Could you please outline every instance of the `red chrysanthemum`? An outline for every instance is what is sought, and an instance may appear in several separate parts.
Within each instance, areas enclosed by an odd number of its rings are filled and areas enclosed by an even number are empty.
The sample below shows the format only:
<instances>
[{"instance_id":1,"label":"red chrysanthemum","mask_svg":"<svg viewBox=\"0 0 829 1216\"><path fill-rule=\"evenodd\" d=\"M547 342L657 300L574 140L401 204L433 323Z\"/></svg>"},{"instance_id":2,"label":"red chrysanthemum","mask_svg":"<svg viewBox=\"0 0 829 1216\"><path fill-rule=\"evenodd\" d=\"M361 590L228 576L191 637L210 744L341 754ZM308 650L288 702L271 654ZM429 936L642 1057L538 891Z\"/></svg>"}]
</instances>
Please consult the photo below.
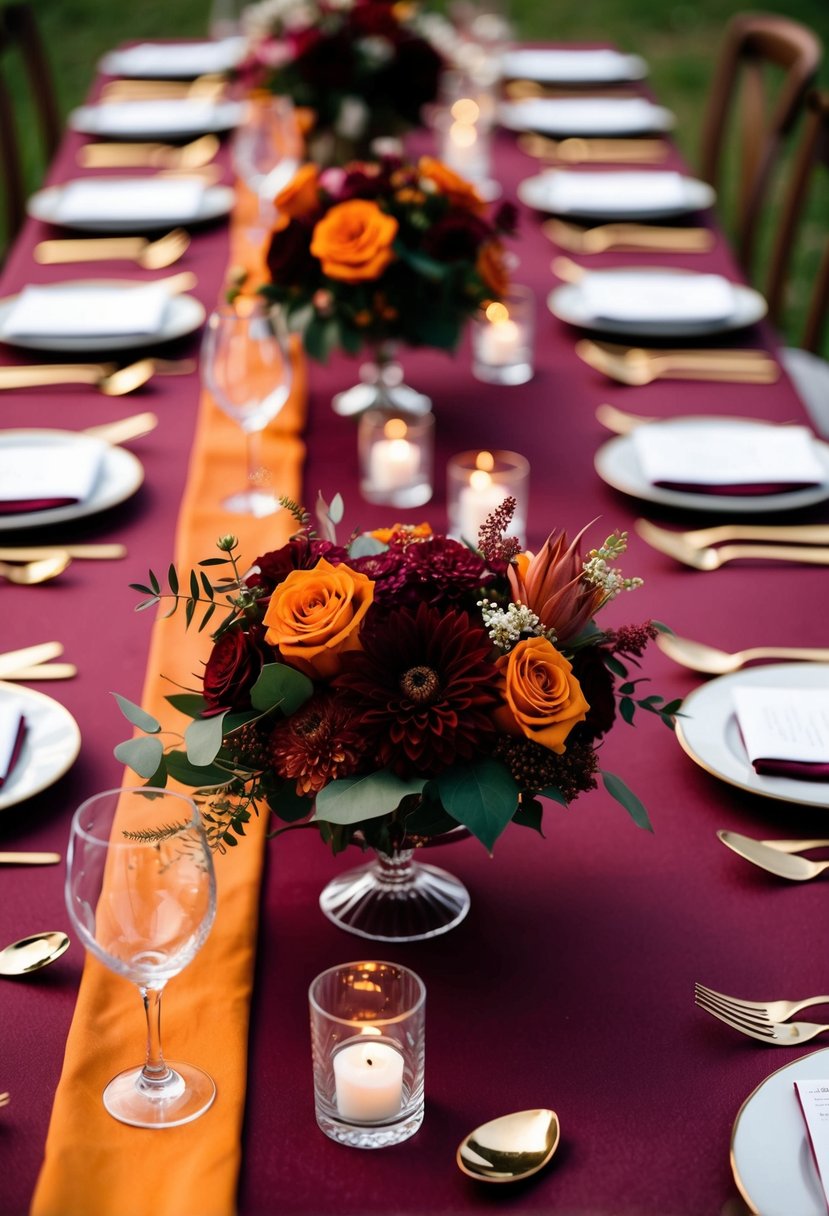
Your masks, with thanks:
<instances>
[{"instance_id":1,"label":"red chrysanthemum","mask_svg":"<svg viewBox=\"0 0 829 1216\"><path fill-rule=\"evenodd\" d=\"M457 762L486 754L495 732L491 714L496 702L497 673L492 658L492 646L483 628L472 622L466 613L453 609L441 612L422 603L415 611L404 610L394 613L370 613L361 632L362 651L344 656L344 670L333 682L350 711L353 723L371 744L377 762L403 777L436 775Z\"/></svg>"},{"instance_id":2,"label":"red chrysanthemum","mask_svg":"<svg viewBox=\"0 0 829 1216\"><path fill-rule=\"evenodd\" d=\"M277 725L271 737L271 759L274 770L281 777L295 780L297 793L302 796L314 795L332 780L354 775L358 769L364 752L363 740L347 709L331 694L323 694L313 698L294 714Z\"/></svg>"}]
</instances>

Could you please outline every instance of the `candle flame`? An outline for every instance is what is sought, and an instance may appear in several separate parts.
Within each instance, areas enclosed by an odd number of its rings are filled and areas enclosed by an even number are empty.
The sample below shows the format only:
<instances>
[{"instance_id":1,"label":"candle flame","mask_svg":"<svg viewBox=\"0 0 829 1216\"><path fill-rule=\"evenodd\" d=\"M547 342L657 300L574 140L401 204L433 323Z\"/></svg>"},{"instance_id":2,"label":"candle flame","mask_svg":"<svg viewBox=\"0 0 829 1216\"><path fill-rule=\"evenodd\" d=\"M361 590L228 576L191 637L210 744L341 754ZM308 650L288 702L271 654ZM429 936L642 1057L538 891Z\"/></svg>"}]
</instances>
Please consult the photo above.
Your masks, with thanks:
<instances>
[{"instance_id":1,"label":"candle flame","mask_svg":"<svg viewBox=\"0 0 829 1216\"><path fill-rule=\"evenodd\" d=\"M495 461L493 454L488 451L484 450L478 453L475 463L476 469L483 470L490 472L494 469Z\"/></svg>"},{"instance_id":2,"label":"candle flame","mask_svg":"<svg viewBox=\"0 0 829 1216\"><path fill-rule=\"evenodd\" d=\"M472 489L478 492L486 490L491 485L492 481L490 473L482 469L476 469L470 474L469 483Z\"/></svg>"},{"instance_id":3,"label":"candle flame","mask_svg":"<svg viewBox=\"0 0 829 1216\"><path fill-rule=\"evenodd\" d=\"M464 123L454 122L450 129L450 137L452 141L457 147L468 148L473 146L477 140L477 132L474 126Z\"/></svg>"},{"instance_id":4,"label":"candle flame","mask_svg":"<svg viewBox=\"0 0 829 1216\"><path fill-rule=\"evenodd\" d=\"M485 314L488 320L494 324L499 324L509 320L509 312L507 308L503 303L495 301L490 303L485 310Z\"/></svg>"},{"instance_id":5,"label":"candle flame","mask_svg":"<svg viewBox=\"0 0 829 1216\"><path fill-rule=\"evenodd\" d=\"M468 98L460 98L454 102L451 108L451 112L452 116L457 122L468 125L476 123L480 115L480 108L478 104L474 99Z\"/></svg>"},{"instance_id":6,"label":"candle flame","mask_svg":"<svg viewBox=\"0 0 829 1216\"><path fill-rule=\"evenodd\" d=\"M392 418L387 421L384 426L383 431L385 437L392 440L405 438L408 429L404 420L399 418Z\"/></svg>"},{"instance_id":7,"label":"candle flame","mask_svg":"<svg viewBox=\"0 0 829 1216\"><path fill-rule=\"evenodd\" d=\"M366 1036L382 1036L382 1031L380 1028L373 1025L363 1025L360 1030L360 1034Z\"/></svg>"}]
</instances>

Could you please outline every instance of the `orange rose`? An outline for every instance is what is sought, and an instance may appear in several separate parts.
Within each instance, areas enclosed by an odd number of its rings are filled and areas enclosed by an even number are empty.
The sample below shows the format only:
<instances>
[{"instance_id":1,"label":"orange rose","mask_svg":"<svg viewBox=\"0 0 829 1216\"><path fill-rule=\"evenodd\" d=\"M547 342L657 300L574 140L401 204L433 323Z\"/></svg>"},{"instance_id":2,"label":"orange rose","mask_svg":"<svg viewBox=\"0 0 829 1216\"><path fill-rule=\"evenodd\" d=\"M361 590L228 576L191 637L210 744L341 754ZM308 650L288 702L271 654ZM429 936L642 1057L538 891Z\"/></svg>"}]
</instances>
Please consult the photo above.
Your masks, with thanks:
<instances>
[{"instance_id":1,"label":"orange rose","mask_svg":"<svg viewBox=\"0 0 829 1216\"><path fill-rule=\"evenodd\" d=\"M374 584L369 578L343 564L334 566L321 557L315 568L294 570L273 591L264 617L267 643L277 648L286 661L312 678L328 679L340 671L340 656L345 650L360 649L359 634L360 625L373 600Z\"/></svg>"},{"instance_id":2,"label":"orange rose","mask_svg":"<svg viewBox=\"0 0 829 1216\"><path fill-rule=\"evenodd\" d=\"M318 181L319 171L315 164L306 164L299 169L292 179L276 196L273 201L278 215L278 227L285 227L290 219L304 220L314 214L319 205Z\"/></svg>"},{"instance_id":3,"label":"orange rose","mask_svg":"<svg viewBox=\"0 0 829 1216\"><path fill-rule=\"evenodd\" d=\"M440 161L434 158L426 156L419 159L418 166L420 176L433 183L439 192L447 196L452 204L476 214L481 214L487 206L472 185Z\"/></svg>"},{"instance_id":4,"label":"orange rose","mask_svg":"<svg viewBox=\"0 0 829 1216\"><path fill-rule=\"evenodd\" d=\"M381 211L375 202L357 199L335 205L315 226L310 247L311 253L321 261L323 272L329 277L350 283L376 279L393 259L394 255L391 247L398 230L397 220Z\"/></svg>"},{"instance_id":5,"label":"orange rose","mask_svg":"<svg viewBox=\"0 0 829 1216\"><path fill-rule=\"evenodd\" d=\"M497 240L489 240L481 248L478 255L476 267L483 280L496 296L502 296L507 292L510 282L506 263L504 246Z\"/></svg>"},{"instance_id":6,"label":"orange rose","mask_svg":"<svg viewBox=\"0 0 829 1216\"><path fill-rule=\"evenodd\" d=\"M574 726L585 719L590 707L584 697L578 680L573 676L571 665L545 637L533 637L521 641L506 655L500 657L496 664L505 679L501 691L505 704L496 711L496 721L500 729L510 734L520 734L558 753L565 752L565 740Z\"/></svg>"},{"instance_id":7,"label":"orange rose","mask_svg":"<svg viewBox=\"0 0 829 1216\"><path fill-rule=\"evenodd\" d=\"M369 534L381 543L388 544L394 536L401 536L412 539L422 539L432 536L432 529L428 521L417 525L412 525L396 523L390 527L375 529Z\"/></svg>"}]
</instances>

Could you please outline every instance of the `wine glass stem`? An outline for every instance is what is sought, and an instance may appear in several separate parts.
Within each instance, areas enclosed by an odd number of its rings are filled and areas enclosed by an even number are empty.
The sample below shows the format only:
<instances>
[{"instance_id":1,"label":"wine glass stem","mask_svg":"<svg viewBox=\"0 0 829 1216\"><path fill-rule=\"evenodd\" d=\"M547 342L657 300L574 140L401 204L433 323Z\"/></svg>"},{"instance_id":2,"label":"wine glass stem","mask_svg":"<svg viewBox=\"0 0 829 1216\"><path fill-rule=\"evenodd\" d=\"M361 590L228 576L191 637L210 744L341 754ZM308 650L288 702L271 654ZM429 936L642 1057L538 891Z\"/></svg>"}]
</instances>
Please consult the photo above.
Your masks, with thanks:
<instances>
[{"instance_id":1,"label":"wine glass stem","mask_svg":"<svg viewBox=\"0 0 829 1216\"><path fill-rule=\"evenodd\" d=\"M162 989L141 988L147 1024L147 1051L146 1060L142 1073L143 1080L151 1084L164 1084L172 1073L164 1061L161 1044L161 1003Z\"/></svg>"},{"instance_id":2,"label":"wine glass stem","mask_svg":"<svg viewBox=\"0 0 829 1216\"><path fill-rule=\"evenodd\" d=\"M247 492L255 492L262 484L261 431L255 431L246 431L247 481Z\"/></svg>"}]
</instances>

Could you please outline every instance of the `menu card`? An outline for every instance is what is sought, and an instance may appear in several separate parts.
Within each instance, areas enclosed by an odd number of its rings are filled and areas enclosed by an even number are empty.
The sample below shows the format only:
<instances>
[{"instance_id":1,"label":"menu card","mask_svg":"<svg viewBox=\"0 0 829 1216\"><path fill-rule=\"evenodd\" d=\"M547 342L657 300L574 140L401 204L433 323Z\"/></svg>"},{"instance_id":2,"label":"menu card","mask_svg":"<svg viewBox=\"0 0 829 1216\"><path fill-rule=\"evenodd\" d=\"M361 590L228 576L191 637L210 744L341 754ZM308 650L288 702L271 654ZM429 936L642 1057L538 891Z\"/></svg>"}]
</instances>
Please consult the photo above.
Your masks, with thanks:
<instances>
[{"instance_id":1,"label":"menu card","mask_svg":"<svg viewBox=\"0 0 829 1216\"><path fill-rule=\"evenodd\" d=\"M795 1080L793 1084L806 1125L809 1143L817 1169L825 1201L829 1211L829 1080Z\"/></svg>"},{"instance_id":2,"label":"menu card","mask_svg":"<svg viewBox=\"0 0 829 1216\"><path fill-rule=\"evenodd\" d=\"M150 283L139 286L94 286L81 283L45 286L27 285L14 302L2 325L2 338L7 339L39 337L79 338L154 335L161 330L170 300L169 293L163 285Z\"/></svg>"},{"instance_id":3,"label":"menu card","mask_svg":"<svg viewBox=\"0 0 829 1216\"><path fill-rule=\"evenodd\" d=\"M657 210L685 206L687 194L685 178L676 171L587 171L583 172L555 169L544 174L545 205L554 210L576 211L598 206L604 211L622 212L639 209Z\"/></svg>"},{"instance_id":4,"label":"menu card","mask_svg":"<svg viewBox=\"0 0 829 1216\"><path fill-rule=\"evenodd\" d=\"M0 702L0 789L11 775L20 755L26 732L26 721L19 708L12 702Z\"/></svg>"},{"instance_id":5,"label":"menu card","mask_svg":"<svg viewBox=\"0 0 829 1216\"><path fill-rule=\"evenodd\" d=\"M779 688L753 685L735 688L733 694L737 720L746 750L756 773L821 781L829 780L829 681L826 688Z\"/></svg>"},{"instance_id":6,"label":"menu card","mask_svg":"<svg viewBox=\"0 0 829 1216\"><path fill-rule=\"evenodd\" d=\"M703 493L763 494L822 484L826 473L815 451L811 432L806 427L736 424L724 422L715 426L688 426L676 424L652 424L636 428L630 436L641 472L650 484L661 487Z\"/></svg>"},{"instance_id":7,"label":"menu card","mask_svg":"<svg viewBox=\"0 0 829 1216\"><path fill-rule=\"evenodd\" d=\"M107 444L90 437L82 442L0 446L0 514L52 508L86 500L92 492L99 477Z\"/></svg>"},{"instance_id":8,"label":"menu card","mask_svg":"<svg viewBox=\"0 0 829 1216\"><path fill-rule=\"evenodd\" d=\"M53 217L56 222L70 224L79 222L110 221L133 221L137 224L158 219L173 222L188 221L199 215L205 191L205 183L199 178L89 178L70 182L62 189Z\"/></svg>"},{"instance_id":9,"label":"menu card","mask_svg":"<svg viewBox=\"0 0 829 1216\"><path fill-rule=\"evenodd\" d=\"M667 322L715 322L727 320L736 310L736 300L732 284L721 276L712 274L674 273L642 273L634 271L605 272L596 271L585 274L578 284L589 315L594 318L654 323Z\"/></svg>"}]
</instances>

